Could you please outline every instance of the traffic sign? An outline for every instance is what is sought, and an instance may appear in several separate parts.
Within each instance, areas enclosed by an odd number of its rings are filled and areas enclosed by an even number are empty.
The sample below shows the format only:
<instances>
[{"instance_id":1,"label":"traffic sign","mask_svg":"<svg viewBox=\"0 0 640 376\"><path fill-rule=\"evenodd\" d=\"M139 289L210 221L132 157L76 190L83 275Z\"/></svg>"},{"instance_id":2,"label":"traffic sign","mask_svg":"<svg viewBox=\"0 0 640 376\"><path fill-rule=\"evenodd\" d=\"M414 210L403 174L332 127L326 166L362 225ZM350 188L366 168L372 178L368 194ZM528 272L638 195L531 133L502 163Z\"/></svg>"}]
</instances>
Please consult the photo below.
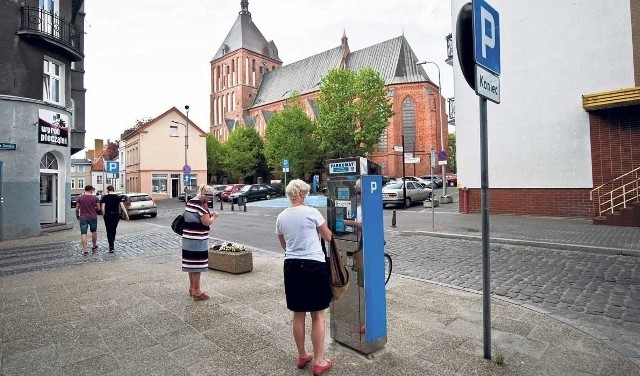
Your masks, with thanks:
<instances>
[{"instance_id":1,"label":"traffic sign","mask_svg":"<svg viewBox=\"0 0 640 376\"><path fill-rule=\"evenodd\" d=\"M484 0L473 0L473 18L475 62L499 76L501 72L500 55L500 40L499 13Z\"/></svg>"},{"instance_id":2,"label":"traffic sign","mask_svg":"<svg viewBox=\"0 0 640 376\"><path fill-rule=\"evenodd\" d=\"M409 158L405 158L405 163L410 164L420 163L421 158L419 157L411 157Z\"/></svg>"},{"instance_id":3,"label":"traffic sign","mask_svg":"<svg viewBox=\"0 0 640 376\"><path fill-rule=\"evenodd\" d=\"M118 173L119 171L119 162L117 161L104 160L104 171L108 173Z\"/></svg>"},{"instance_id":4,"label":"traffic sign","mask_svg":"<svg viewBox=\"0 0 640 376\"><path fill-rule=\"evenodd\" d=\"M438 160L441 161L446 161L448 156L446 151L439 151L438 154Z\"/></svg>"},{"instance_id":5,"label":"traffic sign","mask_svg":"<svg viewBox=\"0 0 640 376\"><path fill-rule=\"evenodd\" d=\"M403 146L394 146L393 150L395 151L393 152L403 152Z\"/></svg>"},{"instance_id":6,"label":"traffic sign","mask_svg":"<svg viewBox=\"0 0 640 376\"><path fill-rule=\"evenodd\" d=\"M187 173L183 175L183 180L185 183L189 182L191 178L189 173Z\"/></svg>"},{"instance_id":7,"label":"traffic sign","mask_svg":"<svg viewBox=\"0 0 640 376\"><path fill-rule=\"evenodd\" d=\"M183 174L187 175L191 173L191 166L190 166L187 164L184 165L182 170Z\"/></svg>"},{"instance_id":8,"label":"traffic sign","mask_svg":"<svg viewBox=\"0 0 640 376\"><path fill-rule=\"evenodd\" d=\"M498 76L478 65L476 67L476 81L475 90L477 94L495 103L500 104L500 80Z\"/></svg>"},{"instance_id":9,"label":"traffic sign","mask_svg":"<svg viewBox=\"0 0 640 376\"><path fill-rule=\"evenodd\" d=\"M283 172L289 172L289 161L288 159L284 159L283 158L282 163Z\"/></svg>"}]
</instances>

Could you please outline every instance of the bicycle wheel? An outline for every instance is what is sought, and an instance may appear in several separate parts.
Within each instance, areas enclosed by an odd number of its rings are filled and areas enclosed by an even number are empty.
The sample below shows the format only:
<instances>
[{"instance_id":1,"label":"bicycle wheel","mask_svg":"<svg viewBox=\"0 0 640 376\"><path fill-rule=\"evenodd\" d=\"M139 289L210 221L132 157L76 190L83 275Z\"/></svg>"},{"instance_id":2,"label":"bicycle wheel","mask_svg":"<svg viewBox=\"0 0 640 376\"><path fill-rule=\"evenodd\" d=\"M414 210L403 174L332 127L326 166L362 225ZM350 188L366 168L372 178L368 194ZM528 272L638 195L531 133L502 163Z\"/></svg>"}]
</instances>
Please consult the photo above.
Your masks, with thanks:
<instances>
[{"instance_id":1,"label":"bicycle wheel","mask_svg":"<svg viewBox=\"0 0 640 376\"><path fill-rule=\"evenodd\" d=\"M386 285L390 278L392 271L392 259L390 255L386 253L384 255L385 260L384 264L385 268L385 285Z\"/></svg>"}]
</instances>

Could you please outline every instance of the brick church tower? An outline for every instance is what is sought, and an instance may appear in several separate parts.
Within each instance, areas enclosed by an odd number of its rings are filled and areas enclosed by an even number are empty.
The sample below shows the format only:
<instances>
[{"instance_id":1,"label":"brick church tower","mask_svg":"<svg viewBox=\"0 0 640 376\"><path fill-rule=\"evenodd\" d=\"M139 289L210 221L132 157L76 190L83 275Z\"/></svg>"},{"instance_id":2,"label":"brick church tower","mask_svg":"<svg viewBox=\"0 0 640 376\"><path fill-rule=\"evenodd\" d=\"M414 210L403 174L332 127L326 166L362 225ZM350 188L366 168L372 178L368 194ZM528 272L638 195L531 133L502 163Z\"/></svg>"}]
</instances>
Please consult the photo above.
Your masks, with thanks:
<instances>
[{"instance_id":1,"label":"brick church tower","mask_svg":"<svg viewBox=\"0 0 640 376\"><path fill-rule=\"evenodd\" d=\"M239 14L231 29L210 63L211 67L210 122L210 132L218 139L222 141L226 140L230 131L240 122L244 122L242 116L248 116L247 110L252 103L265 73L282 66L282 62L278 56L278 49L273 41L268 42L254 23L248 10L248 0L242 0Z\"/></svg>"}]
</instances>

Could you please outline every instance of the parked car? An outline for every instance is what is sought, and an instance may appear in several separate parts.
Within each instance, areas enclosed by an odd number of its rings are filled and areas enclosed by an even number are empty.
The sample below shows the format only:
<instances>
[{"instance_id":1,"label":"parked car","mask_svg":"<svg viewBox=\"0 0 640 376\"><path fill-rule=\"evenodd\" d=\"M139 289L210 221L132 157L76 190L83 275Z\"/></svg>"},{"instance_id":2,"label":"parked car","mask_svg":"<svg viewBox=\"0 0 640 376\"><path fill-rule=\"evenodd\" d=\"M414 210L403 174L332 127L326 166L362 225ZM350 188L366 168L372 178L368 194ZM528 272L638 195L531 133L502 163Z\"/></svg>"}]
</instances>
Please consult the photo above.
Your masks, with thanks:
<instances>
[{"instance_id":1,"label":"parked car","mask_svg":"<svg viewBox=\"0 0 640 376\"><path fill-rule=\"evenodd\" d=\"M431 198L432 190L415 181L410 180L405 182L399 181L391 182L382 187L382 191L383 207L389 204L398 205L402 205L405 207L410 207L413 203L432 199ZM403 185L406 184L406 198L404 195Z\"/></svg>"},{"instance_id":2,"label":"parked car","mask_svg":"<svg viewBox=\"0 0 640 376\"><path fill-rule=\"evenodd\" d=\"M81 194L71 194L70 200L71 208L75 208L77 204L77 200L80 195Z\"/></svg>"},{"instance_id":3,"label":"parked car","mask_svg":"<svg viewBox=\"0 0 640 376\"><path fill-rule=\"evenodd\" d=\"M187 201L196 196L197 195L197 191L195 189L191 189L187 191ZM185 201L185 193L183 192L178 195L178 200L181 201Z\"/></svg>"},{"instance_id":4,"label":"parked car","mask_svg":"<svg viewBox=\"0 0 640 376\"><path fill-rule=\"evenodd\" d=\"M276 192L275 188L271 187L270 185L264 184L251 184L243 186L237 193L232 193L229 197L232 202L236 203L240 202L240 199L245 199L245 203L246 202L263 199L269 199L274 196L275 196Z\"/></svg>"},{"instance_id":5,"label":"parked car","mask_svg":"<svg viewBox=\"0 0 640 376\"><path fill-rule=\"evenodd\" d=\"M228 185L224 184L226 185L213 185L212 187L213 191L213 195L215 199L215 201L221 201L221 197L220 199L221 194L224 190L224 189L228 187Z\"/></svg>"},{"instance_id":6,"label":"parked car","mask_svg":"<svg viewBox=\"0 0 640 376\"><path fill-rule=\"evenodd\" d=\"M430 181L427 181L419 177L413 176L405 176L404 179L406 181L412 181L417 182L427 187L430 187ZM395 178L395 182L402 182L404 178L400 177L396 177L398 178Z\"/></svg>"},{"instance_id":7,"label":"parked car","mask_svg":"<svg viewBox=\"0 0 640 376\"><path fill-rule=\"evenodd\" d=\"M157 208L156 204L150 195L143 193L125 193L121 195L121 199L125 206L127 210L129 217L149 215L152 217L157 217Z\"/></svg>"},{"instance_id":8,"label":"parked car","mask_svg":"<svg viewBox=\"0 0 640 376\"><path fill-rule=\"evenodd\" d=\"M220 199L223 201L230 201L229 196L234 193L238 192L241 188L245 186L245 184L231 184L226 187L220 194Z\"/></svg>"},{"instance_id":9,"label":"parked car","mask_svg":"<svg viewBox=\"0 0 640 376\"><path fill-rule=\"evenodd\" d=\"M455 174L446 174L447 182L447 183L450 187L454 187L457 186L457 175Z\"/></svg>"},{"instance_id":10,"label":"parked car","mask_svg":"<svg viewBox=\"0 0 640 376\"><path fill-rule=\"evenodd\" d=\"M439 188L443 186L443 181L441 177L437 175L424 175L426 176L421 176L420 178L426 181L429 187L434 188Z\"/></svg>"}]
</instances>

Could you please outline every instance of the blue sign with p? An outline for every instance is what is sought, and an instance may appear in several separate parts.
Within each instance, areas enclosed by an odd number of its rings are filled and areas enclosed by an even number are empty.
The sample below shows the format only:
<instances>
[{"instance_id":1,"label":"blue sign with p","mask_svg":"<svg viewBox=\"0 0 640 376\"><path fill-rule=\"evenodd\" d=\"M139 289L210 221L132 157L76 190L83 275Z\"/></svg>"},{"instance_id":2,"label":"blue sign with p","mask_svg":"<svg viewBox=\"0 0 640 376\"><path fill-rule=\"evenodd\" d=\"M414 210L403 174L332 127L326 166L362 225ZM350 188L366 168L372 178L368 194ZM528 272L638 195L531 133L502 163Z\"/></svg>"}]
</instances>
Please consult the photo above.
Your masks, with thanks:
<instances>
[{"instance_id":1,"label":"blue sign with p","mask_svg":"<svg viewBox=\"0 0 640 376\"><path fill-rule=\"evenodd\" d=\"M473 18L474 40L475 59L476 63L500 76L501 69L500 58L500 40L499 13L484 0L473 0Z\"/></svg>"}]
</instances>

